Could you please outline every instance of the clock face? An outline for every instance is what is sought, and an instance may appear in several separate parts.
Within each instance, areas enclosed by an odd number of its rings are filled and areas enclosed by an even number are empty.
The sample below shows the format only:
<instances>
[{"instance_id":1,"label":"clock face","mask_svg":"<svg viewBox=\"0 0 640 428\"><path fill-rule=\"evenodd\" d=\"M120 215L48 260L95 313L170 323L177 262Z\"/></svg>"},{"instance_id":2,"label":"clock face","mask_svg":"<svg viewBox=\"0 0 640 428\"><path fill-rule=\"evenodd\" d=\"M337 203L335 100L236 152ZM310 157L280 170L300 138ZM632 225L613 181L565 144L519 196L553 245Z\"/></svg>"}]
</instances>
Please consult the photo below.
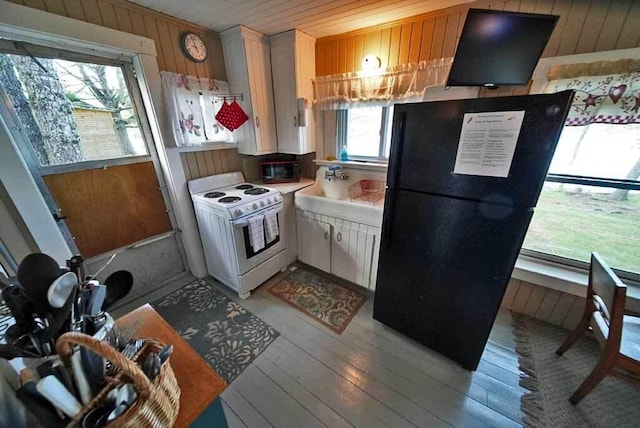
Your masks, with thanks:
<instances>
[{"instance_id":1,"label":"clock face","mask_svg":"<svg viewBox=\"0 0 640 428\"><path fill-rule=\"evenodd\" d=\"M188 58L195 62L203 62L207 57L207 49L205 44L202 38L198 35L194 33L187 32L182 34L181 46L184 52Z\"/></svg>"}]
</instances>

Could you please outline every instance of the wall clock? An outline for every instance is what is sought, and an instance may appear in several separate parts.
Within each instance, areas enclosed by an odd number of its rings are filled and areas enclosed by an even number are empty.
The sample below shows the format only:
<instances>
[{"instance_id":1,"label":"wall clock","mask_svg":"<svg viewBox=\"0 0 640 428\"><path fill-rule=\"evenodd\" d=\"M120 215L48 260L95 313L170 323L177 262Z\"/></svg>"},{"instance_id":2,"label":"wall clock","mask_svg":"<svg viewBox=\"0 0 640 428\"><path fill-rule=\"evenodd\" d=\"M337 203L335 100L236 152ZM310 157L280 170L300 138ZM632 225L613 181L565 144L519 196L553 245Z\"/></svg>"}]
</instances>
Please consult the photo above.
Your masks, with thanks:
<instances>
[{"instance_id":1,"label":"wall clock","mask_svg":"<svg viewBox=\"0 0 640 428\"><path fill-rule=\"evenodd\" d=\"M180 42L180 46L185 55L192 61L198 63L202 62L206 59L208 54L206 45L204 41L198 34L191 32L184 32L181 36Z\"/></svg>"}]
</instances>

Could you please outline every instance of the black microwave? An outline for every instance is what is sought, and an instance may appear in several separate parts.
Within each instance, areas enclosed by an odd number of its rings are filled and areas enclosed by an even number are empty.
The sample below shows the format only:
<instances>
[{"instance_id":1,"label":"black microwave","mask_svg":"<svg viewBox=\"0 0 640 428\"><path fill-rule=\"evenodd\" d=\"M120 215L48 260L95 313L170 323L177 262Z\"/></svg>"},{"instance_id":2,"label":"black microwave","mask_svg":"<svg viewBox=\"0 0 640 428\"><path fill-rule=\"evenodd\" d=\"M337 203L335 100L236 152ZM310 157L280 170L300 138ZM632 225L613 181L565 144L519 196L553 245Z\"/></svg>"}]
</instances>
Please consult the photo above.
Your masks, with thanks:
<instances>
[{"instance_id":1,"label":"black microwave","mask_svg":"<svg viewBox=\"0 0 640 428\"><path fill-rule=\"evenodd\" d=\"M272 183L279 183L296 182L300 181L301 173L300 164L296 161L271 161L269 162L264 162L260 163L261 174L263 183L267 184Z\"/></svg>"}]
</instances>

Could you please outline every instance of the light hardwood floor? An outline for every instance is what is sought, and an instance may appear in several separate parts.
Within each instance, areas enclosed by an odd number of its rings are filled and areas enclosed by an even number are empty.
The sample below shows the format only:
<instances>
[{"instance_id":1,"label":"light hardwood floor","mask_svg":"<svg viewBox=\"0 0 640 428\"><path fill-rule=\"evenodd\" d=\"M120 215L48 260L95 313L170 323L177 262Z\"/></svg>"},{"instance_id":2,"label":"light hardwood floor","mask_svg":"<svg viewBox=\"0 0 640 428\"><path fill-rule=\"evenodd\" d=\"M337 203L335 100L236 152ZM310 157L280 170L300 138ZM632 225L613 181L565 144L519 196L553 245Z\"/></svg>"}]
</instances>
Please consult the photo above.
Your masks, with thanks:
<instances>
[{"instance_id":1,"label":"light hardwood floor","mask_svg":"<svg viewBox=\"0 0 640 428\"><path fill-rule=\"evenodd\" d=\"M510 312L500 312L477 372L468 372L446 358L372 319L373 294L366 291L370 297L340 336L270 294L267 289L280 279L278 275L254 291L248 300L241 301L233 291L209 278L228 297L240 302L243 306L279 331L281 335L222 393L223 407L230 427L349 427L508 427L521 426L520 398L524 391L518 384L520 374L512 331ZM119 308L115 315L124 313L144 303L153 301L192 281L193 277L185 276L147 296Z\"/></svg>"},{"instance_id":2,"label":"light hardwood floor","mask_svg":"<svg viewBox=\"0 0 640 428\"><path fill-rule=\"evenodd\" d=\"M500 312L478 370L470 373L444 357L372 319L373 294L341 335L334 333L273 296L267 290L274 279L254 291L248 300L239 303L279 331L280 335L222 394L224 410L230 427L314 427L318 426L341 427L351 426L372 427L436 427L445 426L468 427L504 427L521 426L520 400L523 390L518 384L520 373L514 348L510 312ZM219 283L219 290L237 301L237 295Z\"/></svg>"}]
</instances>

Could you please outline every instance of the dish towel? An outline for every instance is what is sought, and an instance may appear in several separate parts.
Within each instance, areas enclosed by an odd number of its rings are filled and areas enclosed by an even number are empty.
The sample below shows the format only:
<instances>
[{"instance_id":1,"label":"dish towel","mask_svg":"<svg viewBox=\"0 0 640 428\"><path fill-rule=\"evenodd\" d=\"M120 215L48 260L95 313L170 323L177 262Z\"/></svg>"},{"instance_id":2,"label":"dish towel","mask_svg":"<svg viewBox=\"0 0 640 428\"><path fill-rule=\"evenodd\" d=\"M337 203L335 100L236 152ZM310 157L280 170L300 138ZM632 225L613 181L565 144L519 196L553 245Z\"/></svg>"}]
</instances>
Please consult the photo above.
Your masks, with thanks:
<instances>
[{"instance_id":1,"label":"dish towel","mask_svg":"<svg viewBox=\"0 0 640 428\"><path fill-rule=\"evenodd\" d=\"M266 243L270 243L276 239L279 234L279 229L277 219L277 213L267 213L264 217L264 222L266 238Z\"/></svg>"},{"instance_id":2,"label":"dish towel","mask_svg":"<svg viewBox=\"0 0 640 428\"><path fill-rule=\"evenodd\" d=\"M264 216L260 215L248 219L248 230L250 243L255 253L261 250L265 247L264 230L263 224Z\"/></svg>"}]
</instances>

